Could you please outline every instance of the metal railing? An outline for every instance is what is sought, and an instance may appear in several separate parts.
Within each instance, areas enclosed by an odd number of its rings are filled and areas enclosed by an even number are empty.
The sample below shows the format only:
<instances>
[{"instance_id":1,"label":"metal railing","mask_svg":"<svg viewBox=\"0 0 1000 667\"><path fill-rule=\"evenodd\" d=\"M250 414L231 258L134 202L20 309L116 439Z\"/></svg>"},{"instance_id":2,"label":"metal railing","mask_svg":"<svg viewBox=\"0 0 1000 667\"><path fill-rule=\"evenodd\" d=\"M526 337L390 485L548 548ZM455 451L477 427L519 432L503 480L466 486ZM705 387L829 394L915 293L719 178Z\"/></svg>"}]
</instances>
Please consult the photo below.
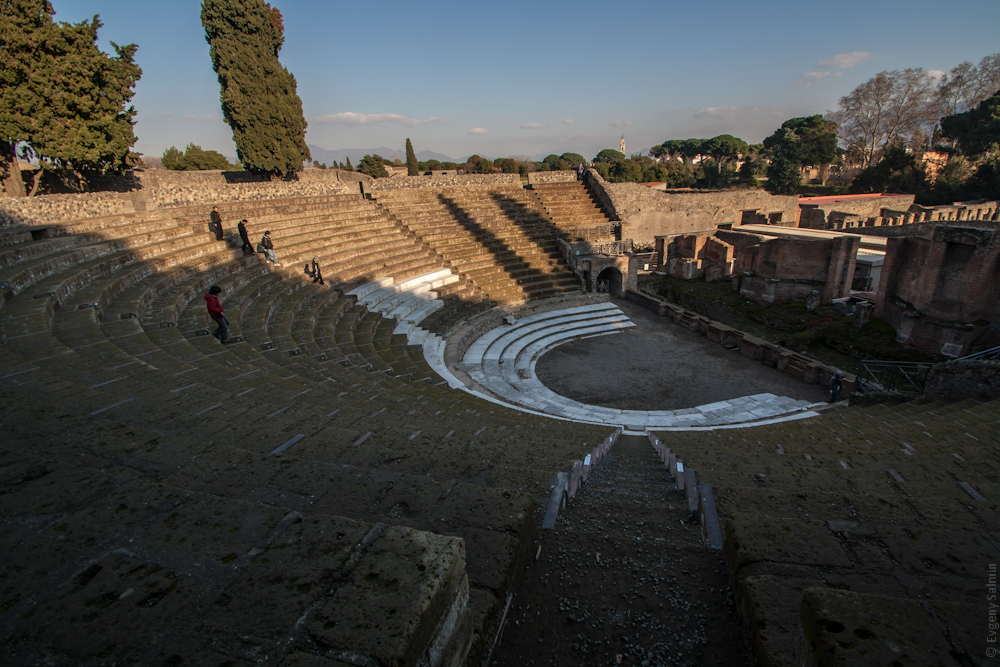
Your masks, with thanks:
<instances>
[{"instance_id":1,"label":"metal railing","mask_svg":"<svg viewBox=\"0 0 1000 667\"><path fill-rule=\"evenodd\" d=\"M994 360L1000 357L1000 346L967 355L955 360Z\"/></svg>"},{"instance_id":2,"label":"metal railing","mask_svg":"<svg viewBox=\"0 0 1000 667\"><path fill-rule=\"evenodd\" d=\"M862 360L860 364L859 383L862 389L866 391L893 391L916 394L923 393L929 371L934 364L921 362L899 362L868 360Z\"/></svg>"}]
</instances>

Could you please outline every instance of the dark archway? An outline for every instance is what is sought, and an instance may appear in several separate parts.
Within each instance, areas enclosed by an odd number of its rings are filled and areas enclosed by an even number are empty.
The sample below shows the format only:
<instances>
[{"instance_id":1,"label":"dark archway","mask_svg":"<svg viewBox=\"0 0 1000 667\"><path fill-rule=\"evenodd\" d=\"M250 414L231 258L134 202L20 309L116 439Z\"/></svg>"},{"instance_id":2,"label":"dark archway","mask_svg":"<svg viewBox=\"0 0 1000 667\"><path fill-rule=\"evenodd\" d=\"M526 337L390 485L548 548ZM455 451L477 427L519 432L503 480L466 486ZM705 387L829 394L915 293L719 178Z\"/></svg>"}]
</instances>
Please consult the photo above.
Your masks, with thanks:
<instances>
[{"instance_id":1,"label":"dark archway","mask_svg":"<svg viewBox=\"0 0 1000 667\"><path fill-rule=\"evenodd\" d=\"M611 267L607 267L600 272L597 276L594 283L594 291L608 293L617 296L623 294L623 278L622 274L617 268Z\"/></svg>"}]
</instances>

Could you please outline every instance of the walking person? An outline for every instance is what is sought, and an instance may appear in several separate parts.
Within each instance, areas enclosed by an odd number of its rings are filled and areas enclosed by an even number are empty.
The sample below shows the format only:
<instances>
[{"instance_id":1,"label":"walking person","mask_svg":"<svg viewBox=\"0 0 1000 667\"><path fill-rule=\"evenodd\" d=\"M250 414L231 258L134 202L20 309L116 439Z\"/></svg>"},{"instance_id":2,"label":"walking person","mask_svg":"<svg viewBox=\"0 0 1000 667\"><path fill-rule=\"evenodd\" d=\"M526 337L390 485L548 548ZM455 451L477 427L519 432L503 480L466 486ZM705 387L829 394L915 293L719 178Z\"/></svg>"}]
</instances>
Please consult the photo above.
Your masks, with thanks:
<instances>
[{"instance_id":1,"label":"walking person","mask_svg":"<svg viewBox=\"0 0 1000 667\"><path fill-rule=\"evenodd\" d=\"M843 378L843 372L838 370L830 379L830 396L829 403L834 403L840 400L840 393L842 388Z\"/></svg>"},{"instance_id":2,"label":"walking person","mask_svg":"<svg viewBox=\"0 0 1000 667\"><path fill-rule=\"evenodd\" d=\"M318 258L318 256L314 256L312 260L312 271L313 283L325 284L322 276L320 264Z\"/></svg>"},{"instance_id":3,"label":"walking person","mask_svg":"<svg viewBox=\"0 0 1000 667\"><path fill-rule=\"evenodd\" d=\"M257 250L258 252L262 252L266 256L268 260L276 266L281 266L281 264L277 261L269 231L265 231Z\"/></svg>"},{"instance_id":4,"label":"walking person","mask_svg":"<svg viewBox=\"0 0 1000 667\"><path fill-rule=\"evenodd\" d=\"M214 206L210 216L209 231L214 233L218 241L222 241L224 238L224 230L222 224L222 219L217 206Z\"/></svg>"},{"instance_id":5,"label":"walking person","mask_svg":"<svg viewBox=\"0 0 1000 667\"><path fill-rule=\"evenodd\" d=\"M207 305L207 309L210 317L216 321L218 328L211 333L224 344L229 343L228 330L229 322L225 315L220 301L218 297L222 290L219 286L213 285L204 296Z\"/></svg>"},{"instance_id":6,"label":"walking person","mask_svg":"<svg viewBox=\"0 0 1000 667\"><path fill-rule=\"evenodd\" d=\"M577 168L577 180L583 180L585 171L585 167L583 163L581 163Z\"/></svg>"},{"instance_id":7,"label":"walking person","mask_svg":"<svg viewBox=\"0 0 1000 667\"><path fill-rule=\"evenodd\" d=\"M248 231L246 225L247 219L242 219L238 225L238 230L240 237L242 240L242 249L245 254L249 254L254 253L254 248L249 239Z\"/></svg>"}]
</instances>

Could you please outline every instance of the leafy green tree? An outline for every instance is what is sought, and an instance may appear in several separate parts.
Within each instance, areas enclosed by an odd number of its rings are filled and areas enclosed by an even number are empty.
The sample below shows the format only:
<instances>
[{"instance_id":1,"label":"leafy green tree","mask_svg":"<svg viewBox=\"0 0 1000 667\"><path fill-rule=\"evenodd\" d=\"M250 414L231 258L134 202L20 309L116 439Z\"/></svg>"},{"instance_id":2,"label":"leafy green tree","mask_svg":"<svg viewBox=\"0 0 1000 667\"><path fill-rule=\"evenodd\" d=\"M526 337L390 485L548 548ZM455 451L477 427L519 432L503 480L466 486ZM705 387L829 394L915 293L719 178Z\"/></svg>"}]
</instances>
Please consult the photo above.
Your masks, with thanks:
<instances>
[{"instance_id":1,"label":"leafy green tree","mask_svg":"<svg viewBox=\"0 0 1000 667\"><path fill-rule=\"evenodd\" d=\"M921 201L927 202L930 186L925 168L912 153L908 152L901 142L895 142L886 148L880 161L861 171L854 179L849 189L851 194L862 194L880 192L912 193Z\"/></svg>"},{"instance_id":2,"label":"leafy green tree","mask_svg":"<svg viewBox=\"0 0 1000 667\"><path fill-rule=\"evenodd\" d=\"M720 169L737 160L741 154L745 154L748 150L749 146L745 141L728 134L723 134L706 141L704 147L705 152L713 157L720 166Z\"/></svg>"},{"instance_id":3,"label":"leafy green tree","mask_svg":"<svg viewBox=\"0 0 1000 667\"><path fill-rule=\"evenodd\" d=\"M112 58L96 47L97 34L102 25L98 17L76 24L56 24L53 20L54 11L49 0L3 0L0 4L0 51L3 55L3 65L0 69L0 154L2 158L5 189L8 195L23 195L24 191L14 149L20 142L25 155L39 158L44 168L59 167L84 172L120 171L138 163L139 155L130 151L136 140L133 129L134 108L128 105L142 70L133 61L137 46L111 44L117 55Z\"/></svg>"},{"instance_id":4,"label":"leafy green tree","mask_svg":"<svg viewBox=\"0 0 1000 667\"><path fill-rule=\"evenodd\" d=\"M770 159L767 171L767 181L764 188L772 194L790 195L796 194L802 181L801 168L803 150L801 140L794 130L783 127L764 140L764 147L768 150Z\"/></svg>"},{"instance_id":5,"label":"leafy green tree","mask_svg":"<svg viewBox=\"0 0 1000 667\"><path fill-rule=\"evenodd\" d=\"M514 159L510 158L505 158L500 161L500 167L502 173L517 173L518 166Z\"/></svg>"},{"instance_id":6,"label":"leafy green tree","mask_svg":"<svg viewBox=\"0 0 1000 667\"><path fill-rule=\"evenodd\" d=\"M358 166L357 171L375 178L380 178L389 177L382 157L377 155L365 155L362 159Z\"/></svg>"},{"instance_id":7,"label":"leafy green tree","mask_svg":"<svg viewBox=\"0 0 1000 667\"><path fill-rule=\"evenodd\" d=\"M585 159L582 155L574 153L569 152L562 154L561 159L567 162L570 168L575 169L578 165L587 163Z\"/></svg>"},{"instance_id":8,"label":"leafy green tree","mask_svg":"<svg viewBox=\"0 0 1000 667\"><path fill-rule=\"evenodd\" d=\"M405 150L407 171L408 176L415 176L419 174L419 169L418 164L411 141L407 137Z\"/></svg>"},{"instance_id":9,"label":"leafy green tree","mask_svg":"<svg viewBox=\"0 0 1000 667\"><path fill-rule=\"evenodd\" d=\"M343 168L346 171L353 172L354 168L351 163L349 156L347 156Z\"/></svg>"},{"instance_id":10,"label":"leafy green tree","mask_svg":"<svg viewBox=\"0 0 1000 667\"><path fill-rule=\"evenodd\" d=\"M493 163L487 159L481 157L477 162L476 166L476 170L480 173L493 173Z\"/></svg>"},{"instance_id":11,"label":"leafy green tree","mask_svg":"<svg viewBox=\"0 0 1000 667\"><path fill-rule=\"evenodd\" d=\"M801 141L801 167L818 166L820 173L821 184L825 185L828 178L828 169L830 164L837 160L840 151L838 147L837 126L835 122L825 119L821 114L808 117L793 118L785 121L781 127L794 131Z\"/></svg>"},{"instance_id":12,"label":"leafy green tree","mask_svg":"<svg viewBox=\"0 0 1000 667\"><path fill-rule=\"evenodd\" d=\"M976 107L967 112L950 115L941 119L942 135L947 138L954 139L958 147L966 156L977 157L986 154L994 144L1000 144L1000 89L995 94L979 103Z\"/></svg>"},{"instance_id":13,"label":"leafy green tree","mask_svg":"<svg viewBox=\"0 0 1000 667\"><path fill-rule=\"evenodd\" d=\"M560 156L553 154L551 154L543 158L542 162L548 166L548 170L558 170L558 163L560 159Z\"/></svg>"},{"instance_id":14,"label":"leafy green tree","mask_svg":"<svg viewBox=\"0 0 1000 667\"><path fill-rule=\"evenodd\" d=\"M621 161L625 159L625 155L619 151L612 149L602 149L593 160L594 163L613 163Z\"/></svg>"},{"instance_id":15,"label":"leafy green tree","mask_svg":"<svg viewBox=\"0 0 1000 667\"><path fill-rule=\"evenodd\" d=\"M426 161L426 170L438 170L442 169L441 163L437 160L433 160Z\"/></svg>"},{"instance_id":16,"label":"leafy green tree","mask_svg":"<svg viewBox=\"0 0 1000 667\"><path fill-rule=\"evenodd\" d=\"M184 159L184 153L180 151L175 147L171 146L162 154L161 162L164 168L170 170L185 170Z\"/></svg>"},{"instance_id":17,"label":"leafy green tree","mask_svg":"<svg viewBox=\"0 0 1000 667\"><path fill-rule=\"evenodd\" d=\"M279 63L278 54L284 42L282 17L279 11L262 0L203 0L201 18L210 47L210 56L221 87L221 102L225 122L231 126L240 162L250 171L273 175L293 173L302 169L304 162L312 160L305 140L306 123L294 76Z\"/></svg>"}]
</instances>

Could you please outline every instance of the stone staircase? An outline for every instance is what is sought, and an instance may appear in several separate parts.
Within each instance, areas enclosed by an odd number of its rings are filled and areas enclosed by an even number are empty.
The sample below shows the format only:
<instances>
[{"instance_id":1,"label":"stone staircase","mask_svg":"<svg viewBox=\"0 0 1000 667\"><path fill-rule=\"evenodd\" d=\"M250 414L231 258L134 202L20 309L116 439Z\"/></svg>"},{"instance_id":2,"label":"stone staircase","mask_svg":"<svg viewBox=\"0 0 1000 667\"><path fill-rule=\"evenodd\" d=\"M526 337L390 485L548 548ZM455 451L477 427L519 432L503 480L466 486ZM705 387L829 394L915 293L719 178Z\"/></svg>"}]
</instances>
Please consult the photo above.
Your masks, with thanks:
<instances>
[{"instance_id":1,"label":"stone staircase","mask_svg":"<svg viewBox=\"0 0 1000 667\"><path fill-rule=\"evenodd\" d=\"M373 664L451 664L486 659L534 530L534 501L545 497L551 472L607 430L569 423L554 427L544 418L495 406L448 388L405 333L396 333L396 310L370 308L345 292L399 268L398 281L442 270L441 261L361 198L335 196L220 206L227 224L246 216L254 236L269 228L284 266L279 271L207 234L207 211L196 207L67 222L57 226L0 232L4 300L0 312L0 422L10 434L0 449L5 568L0 576L0 663L33 665L56 656L68 664L112 660L137 664L303 664L301 660L368 659ZM203 293L219 284L233 333L243 341L223 347L208 332ZM293 267L320 253L328 286L314 284ZM469 283L440 276L433 291L457 295ZM545 438L545 452L524 456L521 434Z\"/></svg>"},{"instance_id":2,"label":"stone staircase","mask_svg":"<svg viewBox=\"0 0 1000 667\"><path fill-rule=\"evenodd\" d=\"M401 230L438 254L448 266L456 269L462 279L467 280L491 300L502 305L512 305L578 291L579 283L560 257L556 239L558 230L521 186L447 188L440 190L404 190L377 192L374 199L398 224Z\"/></svg>"},{"instance_id":3,"label":"stone staircase","mask_svg":"<svg viewBox=\"0 0 1000 667\"><path fill-rule=\"evenodd\" d=\"M661 440L714 488L719 516L727 519L724 550L736 599L761 665L838 664L898 664L989 665L982 636L983 587L989 565L1000 559L1000 483L996 480L1000 463L1000 401L968 400L950 403L930 402L832 410L815 419L733 431L660 433Z\"/></svg>"},{"instance_id":4,"label":"stone staircase","mask_svg":"<svg viewBox=\"0 0 1000 667\"><path fill-rule=\"evenodd\" d=\"M552 183L539 183L528 186L549 218L570 241L588 241L594 243L607 243L616 240L611 220L605 212L598 198L587 189L583 181L569 181Z\"/></svg>"}]
</instances>

